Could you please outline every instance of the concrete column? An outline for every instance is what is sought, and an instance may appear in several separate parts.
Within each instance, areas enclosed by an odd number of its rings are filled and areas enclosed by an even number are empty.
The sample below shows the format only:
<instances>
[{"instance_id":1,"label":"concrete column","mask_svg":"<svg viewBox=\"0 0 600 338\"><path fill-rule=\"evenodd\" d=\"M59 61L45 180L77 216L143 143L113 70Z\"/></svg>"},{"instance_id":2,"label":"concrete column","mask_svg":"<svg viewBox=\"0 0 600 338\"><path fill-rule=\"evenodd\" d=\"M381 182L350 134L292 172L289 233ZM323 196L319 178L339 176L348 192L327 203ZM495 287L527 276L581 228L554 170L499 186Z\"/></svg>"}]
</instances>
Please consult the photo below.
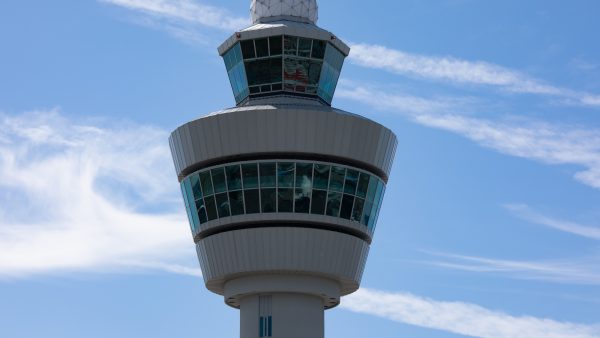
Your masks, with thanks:
<instances>
[{"instance_id":1,"label":"concrete column","mask_svg":"<svg viewBox=\"0 0 600 338\"><path fill-rule=\"evenodd\" d=\"M245 296L240 301L240 338L261 338L261 332L263 337L284 338L324 338L324 306L323 299L317 296L294 293L276 293Z\"/></svg>"}]
</instances>

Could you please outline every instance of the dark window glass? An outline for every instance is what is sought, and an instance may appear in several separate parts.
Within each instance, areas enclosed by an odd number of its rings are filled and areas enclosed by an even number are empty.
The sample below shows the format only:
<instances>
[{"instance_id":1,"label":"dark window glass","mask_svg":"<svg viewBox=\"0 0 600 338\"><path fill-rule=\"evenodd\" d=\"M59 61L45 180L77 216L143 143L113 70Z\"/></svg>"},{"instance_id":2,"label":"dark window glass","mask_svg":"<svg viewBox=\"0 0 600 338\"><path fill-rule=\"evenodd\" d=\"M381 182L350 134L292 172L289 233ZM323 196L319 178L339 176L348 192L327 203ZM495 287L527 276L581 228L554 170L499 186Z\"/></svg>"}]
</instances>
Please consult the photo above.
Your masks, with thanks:
<instances>
[{"instance_id":1,"label":"dark window glass","mask_svg":"<svg viewBox=\"0 0 600 338\"><path fill-rule=\"evenodd\" d=\"M260 86L256 86L254 87L250 87L249 90L250 94L256 94L260 93Z\"/></svg>"},{"instance_id":2,"label":"dark window glass","mask_svg":"<svg viewBox=\"0 0 600 338\"><path fill-rule=\"evenodd\" d=\"M285 36L284 37L284 54L289 55L297 55L298 39L297 37Z\"/></svg>"},{"instance_id":3,"label":"dark window glass","mask_svg":"<svg viewBox=\"0 0 600 338\"><path fill-rule=\"evenodd\" d=\"M215 169L212 169L211 171L214 189L215 193L218 193L225 192L227 189L226 185L224 168L219 168Z\"/></svg>"},{"instance_id":4,"label":"dark window glass","mask_svg":"<svg viewBox=\"0 0 600 338\"><path fill-rule=\"evenodd\" d=\"M264 85L260 87L261 91L261 92L265 93L266 92L271 92L271 85Z\"/></svg>"},{"instance_id":5,"label":"dark window glass","mask_svg":"<svg viewBox=\"0 0 600 338\"><path fill-rule=\"evenodd\" d=\"M261 85L264 84L282 82L282 58L268 58L270 59L265 59L250 61L245 62L246 68L247 77L249 86Z\"/></svg>"},{"instance_id":6,"label":"dark window glass","mask_svg":"<svg viewBox=\"0 0 600 338\"><path fill-rule=\"evenodd\" d=\"M255 42L256 51L257 57L267 57L269 56L269 52L268 39L266 38L262 38L260 39L256 39Z\"/></svg>"},{"instance_id":7,"label":"dark window glass","mask_svg":"<svg viewBox=\"0 0 600 338\"><path fill-rule=\"evenodd\" d=\"M229 202L228 198L227 193L223 193L221 194L217 194L216 196L216 200L219 218L227 217L230 216Z\"/></svg>"},{"instance_id":8,"label":"dark window glass","mask_svg":"<svg viewBox=\"0 0 600 338\"><path fill-rule=\"evenodd\" d=\"M361 172L358 183L357 191L356 195L360 197L365 198L367 194L367 192L369 181L369 175L362 173Z\"/></svg>"},{"instance_id":9,"label":"dark window glass","mask_svg":"<svg viewBox=\"0 0 600 338\"><path fill-rule=\"evenodd\" d=\"M378 180L375 177L371 176L369 182L369 186L367 192L367 201L373 203L374 200L377 187Z\"/></svg>"},{"instance_id":10,"label":"dark window glass","mask_svg":"<svg viewBox=\"0 0 600 338\"><path fill-rule=\"evenodd\" d=\"M271 37L269 38L270 50L270 55L272 56L281 55L282 53L282 37L280 36L274 36L276 37Z\"/></svg>"},{"instance_id":11,"label":"dark window glass","mask_svg":"<svg viewBox=\"0 0 600 338\"><path fill-rule=\"evenodd\" d=\"M312 58L321 59L323 59L325 54L326 43L325 41L317 40L313 40L312 53Z\"/></svg>"},{"instance_id":12,"label":"dark window glass","mask_svg":"<svg viewBox=\"0 0 600 338\"><path fill-rule=\"evenodd\" d=\"M246 214L253 214L260 213L259 196L259 190L257 189L254 189L250 190L246 190L244 191L244 195Z\"/></svg>"},{"instance_id":13,"label":"dark window glass","mask_svg":"<svg viewBox=\"0 0 600 338\"><path fill-rule=\"evenodd\" d=\"M229 191L242 189L242 185L241 170L239 165L233 165L235 166L230 166L226 167L227 179L228 189Z\"/></svg>"},{"instance_id":14,"label":"dark window glass","mask_svg":"<svg viewBox=\"0 0 600 338\"><path fill-rule=\"evenodd\" d=\"M371 230L375 225L375 223L377 220L380 204L382 198L384 185L383 182L379 181L377 187L374 200L373 203L373 207L371 211L371 216L368 223L368 226Z\"/></svg>"},{"instance_id":15,"label":"dark window glass","mask_svg":"<svg viewBox=\"0 0 600 338\"><path fill-rule=\"evenodd\" d=\"M367 200L364 205L363 210L363 214L360 223L366 226L368 226L369 222L371 218L371 210L373 206L373 203Z\"/></svg>"},{"instance_id":16,"label":"dark window glass","mask_svg":"<svg viewBox=\"0 0 600 338\"><path fill-rule=\"evenodd\" d=\"M193 174L190 178L190 182L192 189L194 201L195 200L202 198L202 192L201 192L199 176L197 174Z\"/></svg>"},{"instance_id":17,"label":"dark window glass","mask_svg":"<svg viewBox=\"0 0 600 338\"><path fill-rule=\"evenodd\" d=\"M202 191L204 192L204 196L208 196L213 194L213 187L210 173L211 172L208 171L200 173L200 179L202 187Z\"/></svg>"},{"instance_id":18,"label":"dark window glass","mask_svg":"<svg viewBox=\"0 0 600 338\"><path fill-rule=\"evenodd\" d=\"M243 192L241 191L232 191L234 192L229 192L229 197L231 210L231 214L234 216L236 215L240 215L244 214L244 205Z\"/></svg>"},{"instance_id":19,"label":"dark window glass","mask_svg":"<svg viewBox=\"0 0 600 338\"><path fill-rule=\"evenodd\" d=\"M295 186L298 188L302 188L306 190L312 189L312 181L313 163L296 163L296 181Z\"/></svg>"},{"instance_id":20,"label":"dark window glass","mask_svg":"<svg viewBox=\"0 0 600 338\"><path fill-rule=\"evenodd\" d=\"M217 214L216 205L214 197L215 196L205 197L205 204L207 215L208 220L211 221L217 219Z\"/></svg>"},{"instance_id":21,"label":"dark window glass","mask_svg":"<svg viewBox=\"0 0 600 338\"><path fill-rule=\"evenodd\" d=\"M272 86L272 90L275 91L281 91L283 88L282 84L280 83L276 84L273 84Z\"/></svg>"},{"instance_id":22,"label":"dark window glass","mask_svg":"<svg viewBox=\"0 0 600 338\"><path fill-rule=\"evenodd\" d=\"M313 190L312 192L312 196L311 213L314 214L318 214L323 215L325 211L325 209L327 198L327 191L319 190Z\"/></svg>"},{"instance_id":23,"label":"dark window glass","mask_svg":"<svg viewBox=\"0 0 600 338\"><path fill-rule=\"evenodd\" d=\"M254 188L258 188L258 171L257 164L253 163L254 164L242 164L242 169L244 189Z\"/></svg>"},{"instance_id":24,"label":"dark window glass","mask_svg":"<svg viewBox=\"0 0 600 338\"><path fill-rule=\"evenodd\" d=\"M271 213L276 211L276 189L272 189L271 188L267 189L261 189L261 200L262 208L261 208L263 213Z\"/></svg>"},{"instance_id":25,"label":"dark window glass","mask_svg":"<svg viewBox=\"0 0 600 338\"><path fill-rule=\"evenodd\" d=\"M322 189L327 190L328 188L329 174L330 170L330 166L326 165L319 164L315 164L314 169L314 187L318 189Z\"/></svg>"},{"instance_id":26,"label":"dark window glass","mask_svg":"<svg viewBox=\"0 0 600 338\"><path fill-rule=\"evenodd\" d=\"M345 172L345 168L341 167L333 166L331 170L329 190L332 191L342 192L343 191Z\"/></svg>"},{"instance_id":27,"label":"dark window glass","mask_svg":"<svg viewBox=\"0 0 600 338\"><path fill-rule=\"evenodd\" d=\"M286 85L290 85L293 90L300 91L304 92L306 87L309 83L309 76L310 60L303 60L287 57L284 61L284 72L283 74Z\"/></svg>"},{"instance_id":28,"label":"dark window glass","mask_svg":"<svg viewBox=\"0 0 600 338\"><path fill-rule=\"evenodd\" d=\"M344 194L342 200L341 210L340 213L340 217L345 219L349 219L351 218L352 210L354 202L354 198L352 195Z\"/></svg>"},{"instance_id":29,"label":"dark window glass","mask_svg":"<svg viewBox=\"0 0 600 338\"><path fill-rule=\"evenodd\" d=\"M278 189L278 212L293 212L294 200L294 190L292 189L280 189L282 188Z\"/></svg>"},{"instance_id":30,"label":"dark window glass","mask_svg":"<svg viewBox=\"0 0 600 338\"><path fill-rule=\"evenodd\" d=\"M254 42L253 40L247 40L241 42L241 47L244 60L245 59L251 59L256 57L255 53Z\"/></svg>"},{"instance_id":31,"label":"dark window glass","mask_svg":"<svg viewBox=\"0 0 600 338\"><path fill-rule=\"evenodd\" d=\"M278 187L293 187L294 179L294 162L278 162L277 165L277 173Z\"/></svg>"},{"instance_id":32,"label":"dark window glass","mask_svg":"<svg viewBox=\"0 0 600 338\"><path fill-rule=\"evenodd\" d=\"M265 187L275 187L276 185L276 163L272 162L274 163L261 163L259 164L260 170L260 186L264 188Z\"/></svg>"},{"instance_id":33,"label":"dark window glass","mask_svg":"<svg viewBox=\"0 0 600 338\"><path fill-rule=\"evenodd\" d=\"M207 222L207 215L206 208L202 199L196 201L196 206L199 218L200 223L202 224Z\"/></svg>"},{"instance_id":34,"label":"dark window glass","mask_svg":"<svg viewBox=\"0 0 600 338\"><path fill-rule=\"evenodd\" d=\"M299 39L298 48L298 56L305 57L310 57L312 48L312 39L301 38Z\"/></svg>"},{"instance_id":35,"label":"dark window glass","mask_svg":"<svg viewBox=\"0 0 600 338\"><path fill-rule=\"evenodd\" d=\"M331 216L338 217L339 215L340 207L341 203L342 195L343 194L339 193L330 192L328 195L327 200L326 215Z\"/></svg>"},{"instance_id":36,"label":"dark window glass","mask_svg":"<svg viewBox=\"0 0 600 338\"><path fill-rule=\"evenodd\" d=\"M318 85L321 73L322 65L323 64L319 61L310 61L310 64L308 72L308 84L312 86L312 91L316 91L316 87L313 87L317 85Z\"/></svg>"},{"instance_id":37,"label":"dark window glass","mask_svg":"<svg viewBox=\"0 0 600 338\"><path fill-rule=\"evenodd\" d=\"M354 170L348 169L346 173L345 183L344 188L344 193L355 195L357 184L359 174L358 172Z\"/></svg>"},{"instance_id":38,"label":"dark window glass","mask_svg":"<svg viewBox=\"0 0 600 338\"><path fill-rule=\"evenodd\" d=\"M300 189L296 188L295 191L294 200L295 208L294 212L299 213L309 213L311 200L310 197L310 192L311 190Z\"/></svg>"},{"instance_id":39,"label":"dark window glass","mask_svg":"<svg viewBox=\"0 0 600 338\"><path fill-rule=\"evenodd\" d=\"M355 198L352 214L351 220L358 222L360 222L363 210L364 204L364 200L360 198Z\"/></svg>"}]
</instances>

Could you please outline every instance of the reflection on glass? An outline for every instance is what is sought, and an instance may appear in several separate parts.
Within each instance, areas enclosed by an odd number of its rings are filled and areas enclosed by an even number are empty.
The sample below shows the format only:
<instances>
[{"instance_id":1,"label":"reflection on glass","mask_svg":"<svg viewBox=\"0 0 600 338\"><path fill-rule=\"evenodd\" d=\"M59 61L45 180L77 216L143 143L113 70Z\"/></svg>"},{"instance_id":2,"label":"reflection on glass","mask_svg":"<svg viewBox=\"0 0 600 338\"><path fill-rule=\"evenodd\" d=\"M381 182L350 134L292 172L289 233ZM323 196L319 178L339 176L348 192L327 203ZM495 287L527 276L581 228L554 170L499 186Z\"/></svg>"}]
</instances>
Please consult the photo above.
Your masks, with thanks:
<instances>
[{"instance_id":1,"label":"reflection on glass","mask_svg":"<svg viewBox=\"0 0 600 338\"><path fill-rule=\"evenodd\" d=\"M268 189L262 189L260 190L261 194L261 202L262 212L265 213L271 213L276 211L276 189L272 189L270 188Z\"/></svg>"},{"instance_id":2,"label":"reflection on glass","mask_svg":"<svg viewBox=\"0 0 600 338\"><path fill-rule=\"evenodd\" d=\"M346 176L344 188L344 193L355 195L357 184L359 172L355 170L348 169L346 173Z\"/></svg>"},{"instance_id":3,"label":"reflection on glass","mask_svg":"<svg viewBox=\"0 0 600 338\"><path fill-rule=\"evenodd\" d=\"M329 192L327 199L326 215L331 216L338 217L340 209L342 195L341 193Z\"/></svg>"},{"instance_id":4,"label":"reflection on glass","mask_svg":"<svg viewBox=\"0 0 600 338\"><path fill-rule=\"evenodd\" d=\"M330 179L329 190L341 192L343 191L344 181L345 172L345 168L336 166L333 166L331 169Z\"/></svg>"},{"instance_id":5,"label":"reflection on glass","mask_svg":"<svg viewBox=\"0 0 600 338\"><path fill-rule=\"evenodd\" d=\"M235 166L230 166L226 167L227 179L228 189L229 191L242 189L242 185L241 170L239 165L233 165Z\"/></svg>"},{"instance_id":6,"label":"reflection on glass","mask_svg":"<svg viewBox=\"0 0 600 338\"><path fill-rule=\"evenodd\" d=\"M201 199L196 201L196 207L198 214L200 223L202 224L207 222L207 215L206 210L203 199Z\"/></svg>"},{"instance_id":7,"label":"reflection on glass","mask_svg":"<svg viewBox=\"0 0 600 338\"><path fill-rule=\"evenodd\" d=\"M244 205L243 192L241 191L231 191L233 192L229 192L229 198L231 210L231 214L234 216L236 215L240 215L244 214Z\"/></svg>"},{"instance_id":8,"label":"reflection on glass","mask_svg":"<svg viewBox=\"0 0 600 338\"><path fill-rule=\"evenodd\" d=\"M224 168L219 168L211 170L213 184L215 193L219 193L224 192L227 190L225 178Z\"/></svg>"},{"instance_id":9,"label":"reflection on glass","mask_svg":"<svg viewBox=\"0 0 600 338\"><path fill-rule=\"evenodd\" d=\"M262 188L267 187L276 187L276 165L275 161L270 163L260 163L259 168L260 166L260 185Z\"/></svg>"},{"instance_id":10,"label":"reflection on glass","mask_svg":"<svg viewBox=\"0 0 600 338\"><path fill-rule=\"evenodd\" d=\"M259 194L259 190L257 189L253 189L251 190L245 190L244 192L244 196L246 211L247 214L253 214L260 213Z\"/></svg>"},{"instance_id":11,"label":"reflection on glass","mask_svg":"<svg viewBox=\"0 0 600 338\"><path fill-rule=\"evenodd\" d=\"M243 180L244 189L257 188L258 188L258 170L257 165L256 163L253 163L249 164L242 164L242 168Z\"/></svg>"},{"instance_id":12,"label":"reflection on glass","mask_svg":"<svg viewBox=\"0 0 600 338\"><path fill-rule=\"evenodd\" d=\"M190 179L190 183L192 188L194 199L197 199L202 197L202 192L201 192L199 176L197 175L191 175Z\"/></svg>"},{"instance_id":13,"label":"reflection on glass","mask_svg":"<svg viewBox=\"0 0 600 338\"><path fill-rule=\"evenodd\" d=\"M278 187L293 187L294 179L294 162L277 162L277 175Z\"/></svg>"},{"instance_id":14,"label":"reflection on glass","mask_svg":"<svg viewBox=\"0 0 600 338\"><path fill-rule=\"evenodd\" d=\"M278 191L278 212L293 212L294 200L294 191L293 189L283 188L285 189L279 188Z\"/></svg>"},{"instance_id":15,"label":"reflection on glass","mask_svg":"<svg viewBox=\"0 0 600 338\"><path fill-rule=\"evenodd\" d=\"M327 191L319 190L313 190L312 195L311 214L316 214L323 215L325 212L325 208L327 200Z\"/></svg>"},{"instance_id":16,"label":"reflection on glass","mask_svg":"<svg viewBox=\"0 0 600 338\"><path fill-rule=\"evenodd\" d=\"M310 57L312 49L312 39L300 38L299 37L298 50L298 56L303 57Z\"/></svg>"},{"instance_id":17,"label":"reflection on glass","mask_svg":"<svg viewBox=\"0 0 600 338\"><path fill-rule=\"evenodd\" d=\"M314 169L314 187L317 189L324 189L324 190L328 189L329 174L330 170L330 166L328 165L319 164L315 164Z\"/></svg>"},{"instance_id":18,"label":"reflection on glass","mask_svg":"<svg viewBox=\"0 0 600 338\"><path fill-rule=\"evenodd\" d=\"M212 195L213 193L212 179L211 178L210 172L206 171L199 174L202 187L202 191L204 192L204 196Z\"/></svg>"},{"instance_id":19,"label":"reflection on glass","mask_svg":"<svg viewBox=\"0 0 600 338\"><path fill-rule=\"evenodd\" d=\"M295 186L298 188L302 188L306 191L312 190L312 181L313 163L296 163L296 177L295 182L296 180Z\"/></svg>"},{"instance_id":20,"label":"reflection on glass","mask_svg":"<svg viewBox=\"0 0 600 338\"><path fill-rule=\"evenodd\" d=\"M376 219L377 213L381 199L383 190L383 184L384 183L380 182L377 185L377 187L375 195L373 202L373 208L371 212L371 218L369 219L368 226L370 229L374 226Z\"/></svg>"},{"instance_id":21,"label":"reflection on glass","mask_svg":"<svg viewBox=\"0 0 600 338\"><path fill-rule=\"evenodd\" d=\"M360 198L356 197L354 202L354 206L353 208L351 220L358 222L360 222L362 213L363 211L364 204L364 200Z\"/></svg>"},{"instance_id":22,"label":"reflection on glass","mask_svg":"<svg viewBox=\"0 0 600 338\"><path fill-rule=\"evenodd\" d=\"M297 55L298 42L298 38L296 37L288 36L284 36L284 54L289 55Z\"/></svg>"}]
</instances>

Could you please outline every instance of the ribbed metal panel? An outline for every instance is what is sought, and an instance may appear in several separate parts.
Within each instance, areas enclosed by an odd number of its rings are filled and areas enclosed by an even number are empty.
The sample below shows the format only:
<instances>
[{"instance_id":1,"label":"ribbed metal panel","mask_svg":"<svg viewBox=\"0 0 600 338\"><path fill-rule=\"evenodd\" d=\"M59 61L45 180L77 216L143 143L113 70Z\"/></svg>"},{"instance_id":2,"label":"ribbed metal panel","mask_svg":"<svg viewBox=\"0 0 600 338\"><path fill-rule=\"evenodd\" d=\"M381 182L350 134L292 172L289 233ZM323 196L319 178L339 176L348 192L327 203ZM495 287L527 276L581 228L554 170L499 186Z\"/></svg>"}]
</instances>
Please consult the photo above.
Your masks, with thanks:
<instances>
[{"instance_id":1,"label":"ribbed metal panel","mask_svg":"<svg viewBox=\"0 0 600 338\"><path fill-rule=\"evenodd\" d=\"M268 274L286 273L322 276L336 280L341 284L344 295L355 291L359 286L368 253L368 244L358 238L332 231L298 228L261 228L240 230L221 233L201 240L196 246L205 282L209 290L222 294L225 281L229 279L245 275L261 273Z\"/></svg>"},{"instance_id":2,"label":"ribbed metal panel","mask_svg":"<svg viewBox=\"0 0 600 338\"><path fill-rule=\"evenodd\" d=\"M180 179L186 175L207 165L242 157L265 156L272 154L302 154L324 158L340 159L372 171L386 180L390 172L397 142L394 134L388 129L377 123L359 116L327 107L305 106L255 106L236 108L217 113L185 124L172 133L170 143L177 173Z\"/></svg>"}]
</instances>

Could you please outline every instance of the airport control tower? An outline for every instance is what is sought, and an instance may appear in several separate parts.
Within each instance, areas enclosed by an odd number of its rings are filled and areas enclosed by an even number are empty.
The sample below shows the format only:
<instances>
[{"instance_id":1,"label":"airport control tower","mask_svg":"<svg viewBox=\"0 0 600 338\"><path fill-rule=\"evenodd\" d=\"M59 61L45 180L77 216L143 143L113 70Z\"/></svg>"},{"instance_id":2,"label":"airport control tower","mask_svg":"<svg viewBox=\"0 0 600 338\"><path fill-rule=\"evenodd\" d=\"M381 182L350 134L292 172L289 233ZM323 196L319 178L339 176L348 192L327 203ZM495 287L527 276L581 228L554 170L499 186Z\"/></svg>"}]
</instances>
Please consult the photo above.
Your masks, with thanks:
<instances>
[{"instance_id":1,"label":"airport control tower","mask_svg":"<svg viewBox=\"0 0 600 338\"><path fill-rule=\"evenodd\" d=\"M237 106L188 122L175 130L170 137L170 144L206 286L211 291L223 296L226 304L240 310L240 337L245 338L273 337L280 338L322 338L324 334L324 310L338 306L341 297L356 291L359 287L397 145L396 137L389 129L364 117L330 107L345 57L349 55L350 48L333 34L316 26L318 14L316 0L254 0L251 6L252 26L235 33L217 49L224 60Z\"/></svg>"}]
</instances>

